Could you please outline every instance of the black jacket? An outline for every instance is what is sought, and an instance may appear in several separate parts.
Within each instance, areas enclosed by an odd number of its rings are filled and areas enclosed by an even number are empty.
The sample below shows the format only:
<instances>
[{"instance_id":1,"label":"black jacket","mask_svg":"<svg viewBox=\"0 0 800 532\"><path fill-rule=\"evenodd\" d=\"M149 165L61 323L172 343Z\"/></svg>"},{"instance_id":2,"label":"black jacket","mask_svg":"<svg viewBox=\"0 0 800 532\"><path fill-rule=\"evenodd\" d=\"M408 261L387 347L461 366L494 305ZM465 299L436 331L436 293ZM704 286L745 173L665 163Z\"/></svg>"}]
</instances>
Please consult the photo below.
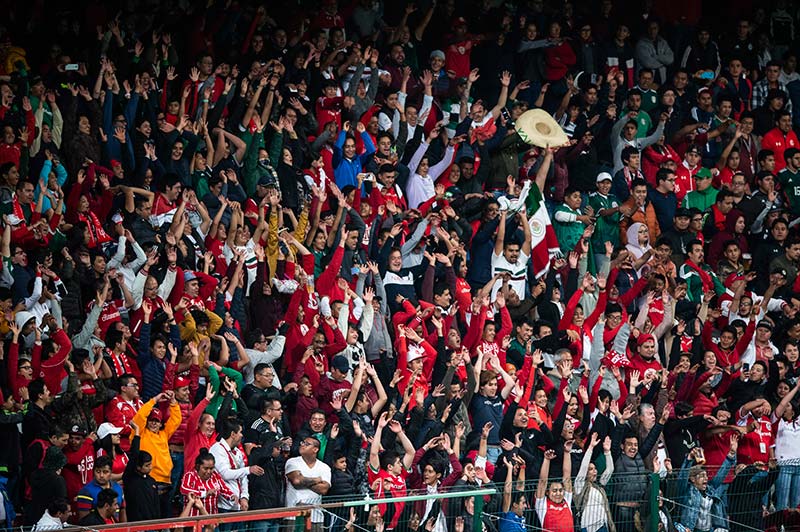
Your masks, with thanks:
<instances>
[{"instance_id":1,"label":"black jacket","mask_svg":"<svg viewBox=\"0 0 800 532\"><path fill-rule=\"evenodd\" d=\"M264 509L280 507L284 505L284 486L283 481L285 460L280 453L276 458L272 454L273 446L253 447L249 457L249 464L261 466L264 470L264 475L260 476L252 475L248 476L249 483L250 509Z\"/></svg>"},{"instance_id":2,"label":"black jacket","mask_svg":"<svg viewBox=\"0 0 800 532\"><path fill-rule=\"evenodd\" d=\"M157 519L161 518L158 492L155 480L150 475L143 475L136 471L136 465L139 452L140 438L135 436L128 454L129 460L123 476L124 496L126 500L126 510L127 518L130 522Z\"/></svg>"}]
</instances>

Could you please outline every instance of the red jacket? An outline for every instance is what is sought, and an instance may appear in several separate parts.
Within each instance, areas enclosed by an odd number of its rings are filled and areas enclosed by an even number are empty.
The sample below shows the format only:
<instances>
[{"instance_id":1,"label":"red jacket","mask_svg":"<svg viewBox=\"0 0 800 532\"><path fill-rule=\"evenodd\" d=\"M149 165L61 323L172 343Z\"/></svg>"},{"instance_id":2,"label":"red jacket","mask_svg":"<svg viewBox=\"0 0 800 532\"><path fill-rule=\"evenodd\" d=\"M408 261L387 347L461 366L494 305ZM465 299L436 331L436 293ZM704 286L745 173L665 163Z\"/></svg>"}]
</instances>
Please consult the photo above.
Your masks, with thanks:
<instances>
[{"instance_id":1,"label":"red jacket","mask_svg":"<svg viewBox=\"0 0 800 532\"><path fill-rule=\"evenodd\" d=\"M791 130L785 135L777 126L765 134L762 140L762 149L774 151L775 160L775 171L776 173L784 169L786 165L784 158L784 153L787 148L800 148L800 142L796 134Z\"/></svg>"},{"instance_id":2,"label":"red jacket","mask_svg":"<svg viewBox=\"0 0 800 532\"><path fill-rule=\"evenodd\" d=\"M131 404L118 395L105 405L105 417L107 421L122 429L120 433L120 445L124 451L128 451L131 445L130 438L131 428L129 424L133 419L136 413L142 406L143 402L138 398Z\"/></svg>"}]
</instances>

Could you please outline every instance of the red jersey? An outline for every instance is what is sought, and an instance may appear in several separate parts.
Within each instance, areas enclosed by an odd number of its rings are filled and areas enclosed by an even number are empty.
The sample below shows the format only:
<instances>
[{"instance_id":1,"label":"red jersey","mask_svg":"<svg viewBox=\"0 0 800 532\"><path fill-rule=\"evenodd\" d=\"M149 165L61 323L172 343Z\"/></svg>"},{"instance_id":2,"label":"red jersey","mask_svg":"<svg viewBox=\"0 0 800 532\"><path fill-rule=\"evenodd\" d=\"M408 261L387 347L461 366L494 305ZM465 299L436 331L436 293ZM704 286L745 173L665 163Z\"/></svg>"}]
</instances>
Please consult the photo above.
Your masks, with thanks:
<instances>
[{"instance_id":1,"label":"red jersey","mask_svg":"<svg viewBox=\"0 0 800 532\"><path fill-rule=\"evenodd\" d=\"M163 193L160 192L155 194L152 207L150 219L151 224L155 227L160 227L164 224L171 224L174 216L177 210L177 202L170 202Z\"/></svg>"},{"instance_id":2,"label":"red jersey","mask_svg":"<svg viewBox=\"0 0 800 532\"><path fill-rule=\"evenodd\" d=\"M83 486L93 479L94 459L95 453L92 439L86 438L82 445L77 451L71 451L67 446L63 450L68 464L62 469L62 475L66 482L68 500L74 505L74 499Z\"/></svg>"},{"instance_id":3,"label":"red jersey","mask_svg":"<svg viewBox=\"0 0 800 532\"><path fill-rule=\"evenodd\" d=\"M98 321L98 325L101 331L101 337L104 338L107 331L111 324L122 321L120 312L120 308L124 308L124 301L120 299L113 300L104 302ZM94 298L89 304L87 308L87 315L91 310L95 303L94 304Z\"/></svg>"},{"instance_id":4,"label":"red jersey","mask_svg":"<svg viewBox=\"0 0 800 532\"><path fill-rule=\"evenodd\" d=\"M221 496L233 502L236 496L217 471L213 471L210 478L206 480L202 480L195 469L190 469L183 477L180 488L181 493L184 495L184 504L188 503L188 495L192 494L201 498L206 511L210 514L218 514L218 498ZM189 516L200 516L198 508L192 507Z\"/></svg>"},{"instance_id":5,"label":"red jersey","mask_svg":"<svg viewBox=\"0 0 800 532\"><path fill-rule=\"evenodd\" d=\"M774 437L772 431L772 426L768 417L764 416L757 419L750 413L740 418L741 410L737 413L737 426L747 426L756 421L758 427L754 431L746 433L740 440L737 455L737 463L742 464L751 464L757 461L768 462L769 458L769 450L774 443Z\"/></svg>"},{"instance_id":6,"label":"red jersey","mask_svg":"<svg viewBox=\"0 0 800 532\"><path fill-rule=\"evenodd\" d=\"M372 467L368 467L368 480L370 487L374 493L376 498L394 498L405 497L407 493L407 487L406 480L409 474L407 470L402 470L400 475L393 475L382 469L378 471L374 471ZM405 506L405 502L392 503L391 510L391 521L387 529L395 529ZM383 504L378 506L382 515L387 516L387 509L388 505Z\"/></svg>"},{"instance_id":7,"label":"red jersey","mask_svg":"<svg viewBox=\"0 0 800 532\"><path fill-rule=\"evenodd\" d=\"M471 69L471 51L478 41L468 38L464 38L464 40L450 44L445 50L446 70L455 72L456 78L468 77Z\"/></svg>"},{"instance_id":8,"label":"red jersey","mask_svg":"<svg viewBox=\"0 0 800 532\"><path fill-rule=\"evenodd\" d=\"M120 435L120 445L124 451L130 450L130 434L131 430L129 423L133 418L138 410L142 407L143 403L140 398L130 402L124 400L121 396L117 395L106 405L105 412L106 420L115 426L122 428Z\"/></svg>"},{"instance_id":9,"label":"red jersey","mask_svg":"<svg viewBox=\"0 0 800 532\"><path fill-rule=\"evenodd\" d=\"M543 530L550 532L573 532L574 528L574 522L571 507L572 494L569 492L565 492L565 497L563 501L559 503L554 503L548 498L536 499L535 505L537 514L542 525Z\"/></svg>"}]
</instances>

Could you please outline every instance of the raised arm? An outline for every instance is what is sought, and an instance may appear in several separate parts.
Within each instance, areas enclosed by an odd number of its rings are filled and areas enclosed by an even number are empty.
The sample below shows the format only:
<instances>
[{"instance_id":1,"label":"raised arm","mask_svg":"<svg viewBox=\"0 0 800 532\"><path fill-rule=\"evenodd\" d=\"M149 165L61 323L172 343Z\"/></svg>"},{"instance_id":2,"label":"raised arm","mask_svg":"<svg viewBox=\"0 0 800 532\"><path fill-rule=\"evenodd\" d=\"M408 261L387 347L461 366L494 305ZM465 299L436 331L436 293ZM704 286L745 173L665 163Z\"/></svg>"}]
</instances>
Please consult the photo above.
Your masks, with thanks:
<instances>
[{"instance_id":1,"label":"raised arm","mask_svg":"<svg viewBox=\"0 0 800 532\"><path fill-rule=\"evenodd\" d=\"M495 119L499 117L502 108L505 107L508 99L508 94L511 77L511 73L507 71L503 71L500 77L501 87L500 95L497 103L491 111L492 118Z\"/></svg>"}]
</instances>

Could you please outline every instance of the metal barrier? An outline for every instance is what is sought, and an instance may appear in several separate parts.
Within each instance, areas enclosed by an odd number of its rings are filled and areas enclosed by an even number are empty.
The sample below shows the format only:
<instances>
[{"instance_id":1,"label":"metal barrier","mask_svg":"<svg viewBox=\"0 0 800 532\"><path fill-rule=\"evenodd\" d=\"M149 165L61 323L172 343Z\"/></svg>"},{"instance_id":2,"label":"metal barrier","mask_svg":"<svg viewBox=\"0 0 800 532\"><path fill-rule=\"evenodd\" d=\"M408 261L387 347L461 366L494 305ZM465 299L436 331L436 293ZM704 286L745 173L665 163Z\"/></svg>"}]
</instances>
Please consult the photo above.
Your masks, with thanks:
<instances>
[{"instance_id":1,"label":"metal barrier","mask_svg":"<svg viewBox=\"0 0 800 532\"><path fill-rule=\"evenodd\" d=\"M446 523L446 532L453 532L456 517L472 519L465 532L497 532L502 514L503 484L487 484L478 489L466 487L469 491L459 491L455 488L435 494L409 492L408 496L382 499L355 495L337 498L325 497L324 504L160 520L93 527L92 530L122 532L180 529L204 532L224 524L234 530L267 531L263 523L270 522L270 532L296 532L320 530L321 523L312 523L312 511L324 514L324 530L331 532L343 532L352 510L356 513L351 532L371 532L375 530L375 519L378 514L383 518L386 532L425 532L422 513L432 511L429 501L438 502ZM659 532L659 511L678 525L689 509L687 495L689 487L679 483L679 469L662 478L653 473L627 475L614 473L605 487L595 481L590 488L600 490L603 496L590 498L594 505L575 493L572 507L575 529L580 530L584 515L600 516L613 523L617 532ZM768 530L800 530L800 511L782 509L775 504L782 498L777 469L767 470L751 466L744 469L740 467L724 491L724 520L730 532L748 532ZM527 531L546 530L539 522L534 509L537 480L529 480L522 489L513 491L518 495L524 494L529 507L524 516L524 526ZM792 462L783 464L783 474L800 476L800 465ZM599 463L598 480L602 474L603 464ZM800 497L800 487L794 486L798 493L791 495ZM636 486L635 492L631 494L631 486Z\"/></svg>"},{"instance_id":2,"label":"metal barrier","mask_svg":"<svg viewBox=\"0 0 800 532\"><path fill-rule=\"evenodd\" d=\"M374 524L369 522L374 507L405 504L423 501L440 501L460 499L471 499L474 505L472 530L482 530L484 497L493 497L498 491L493 487L466 491L455 491L433 494L426 493L401 497L380 499L351 497L318 505L227 513L204 516L143 521L91 527L91 531L136 532L177 529L190 529L194 532L201 532L209 527L214 528L227 524L257 523L268 521L279 521L278 530L312 530L311 513L316 510L326 515L325 528L329 530L343 530L351 509L360 511L361 519L352 524L355 530L373 530ZM410 514L397 528L414 530L415 526L421 530L419 522L415 525ZM67 530L86 531L85 527L73 527ZM240 530L248 527L233 527L234 530ZM282 521L294 519L294 524ZM257 530L251 524L250 530Z\"/></svg>"}]
</instances>

